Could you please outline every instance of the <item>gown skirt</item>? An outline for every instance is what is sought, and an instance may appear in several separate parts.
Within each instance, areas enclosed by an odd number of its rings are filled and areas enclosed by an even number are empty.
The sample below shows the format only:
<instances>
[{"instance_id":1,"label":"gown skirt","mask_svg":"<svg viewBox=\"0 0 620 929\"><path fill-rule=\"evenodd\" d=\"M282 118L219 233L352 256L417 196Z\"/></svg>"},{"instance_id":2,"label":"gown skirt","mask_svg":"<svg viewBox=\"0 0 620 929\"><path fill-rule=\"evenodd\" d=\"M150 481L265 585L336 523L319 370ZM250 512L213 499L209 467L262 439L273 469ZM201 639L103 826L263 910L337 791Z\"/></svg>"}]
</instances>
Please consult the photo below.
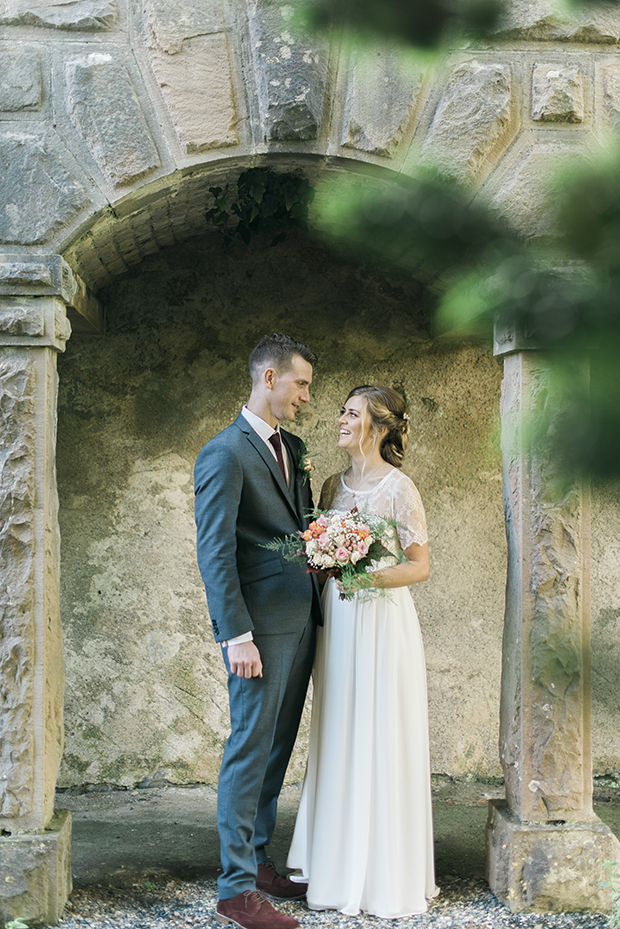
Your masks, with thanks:
<instances>
[{"instance_id":1,"label":"gown skirt","mask_svg":"<svg viewBox=\"0 0 620 929\"><path fill-rule=\"evenodd\" d=\"M435 893L426 673L422 638L414 602L408 588L395 588L381 596L356 595L352 601L340 601L334 579L329 580L323 592L324 628L319 628L313 678L314 692L307 768L294 835L287 864L300 872L290 877L308 881L307 903L311 909L336 909L353 916L362 911L387 919L425 913L428 901Z\"/></svg>"}]
</instances>

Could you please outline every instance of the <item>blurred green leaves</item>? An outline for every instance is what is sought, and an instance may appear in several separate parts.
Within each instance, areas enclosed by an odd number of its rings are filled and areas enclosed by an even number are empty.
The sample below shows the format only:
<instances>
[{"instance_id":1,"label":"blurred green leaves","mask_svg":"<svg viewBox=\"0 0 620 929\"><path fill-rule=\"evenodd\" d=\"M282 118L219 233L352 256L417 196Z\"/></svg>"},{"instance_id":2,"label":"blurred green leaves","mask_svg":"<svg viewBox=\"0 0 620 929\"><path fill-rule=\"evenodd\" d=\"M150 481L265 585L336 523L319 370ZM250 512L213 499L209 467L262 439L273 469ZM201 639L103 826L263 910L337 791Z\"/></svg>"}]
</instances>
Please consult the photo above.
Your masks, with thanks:
<instances>
[{"instance_id":1,"label":"blurred green leaves","mask_svg":"<svg viewBox=\"0 0 620 929\"><path fill-rule=\"evenodd\" d=\"M488 40L506 21L505 15L512 5L510 0L308 0L303 6L303 17L305 29L331 30L344 28L348 35L364 41L385 38L397 43L404 43L419 49L433 50L456 38ZM612 7L619 4L620 0L607 0L603 5L600 0L546 0L545 7L560 19L566 19L582 8L594 5Z\"/></svg>"},{"instance_id":2,"label":"blurred green leaves","mask_svg":"<svg viewBox=\"0 0 620 929\"><path fill-rule=\"evenodd\" d=\"M401 177L390 185L358 178L339 178L318 191L316 225L335 247L433 285L440 281L435 322L436 332L450 331L457 336L491 337L495 325L499 331L516 330L522 346L543 351L550 360L557 388L567 399L567 412L551 429L551 407L539 413L536 435L549 431L555 454L567 470L620 476L620 149L601 159L593 157L554 179L550 193L557 219L554 236L527 241L511 231L499 217L468 191L427 168L412 177ZM574 377L590 367L592 378Z\"/></svg>"},{"instance_id":3,"label":"blurred green leaves","mask_svg":"<svg viewBox=\"0 0 620 929\"><path fill-rule=\"evenodd\" d=\"M354 177L341 177L322 187L317 202L315 225L336 247L370 257L381 258L392 267L421 277L432 278L443 272L455 275L483 263L489 264L519 247L517 241L505 233L501 224L484 206L471 203L471 195L428 168L421 171L414 177L401 176L396 182L383 186L366 182Z\"/></svg>"},{"instance_id":4,"label":"blurred green leaves","mask_svg":"<svg viewBox=\"0 0 620 929\"><path fill-rule=\"evenodd\" d=\"M473 36L483 34L496 26L503 6L502 0L316 0L306 8L310 26L321 29L345 26L348 32L375 39L380 36L426 49L435 47L447 36L456 32Z\"/></svg>"}]
</instances>

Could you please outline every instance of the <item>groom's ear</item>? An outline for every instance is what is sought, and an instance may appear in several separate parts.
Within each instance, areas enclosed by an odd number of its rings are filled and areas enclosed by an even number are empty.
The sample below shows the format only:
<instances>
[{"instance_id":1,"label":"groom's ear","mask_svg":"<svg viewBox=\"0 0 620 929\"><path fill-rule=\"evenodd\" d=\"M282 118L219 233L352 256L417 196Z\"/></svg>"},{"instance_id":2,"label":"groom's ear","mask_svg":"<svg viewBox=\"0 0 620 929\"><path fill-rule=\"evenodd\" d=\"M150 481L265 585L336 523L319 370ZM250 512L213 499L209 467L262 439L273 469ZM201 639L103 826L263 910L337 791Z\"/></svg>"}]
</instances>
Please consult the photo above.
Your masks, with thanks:
<instances>
[{"instance_id":1,"label":"groom's ear","mask_svg":"<svg viewBox=\"0 0 620 929\"><path fill-rule=\"evenodd\" d=\"M272 368L267 368L264 372L263 376L263 380L267 389L271 390L275 384L277 377L277 371Z\"/></svg>"}]
</instances>

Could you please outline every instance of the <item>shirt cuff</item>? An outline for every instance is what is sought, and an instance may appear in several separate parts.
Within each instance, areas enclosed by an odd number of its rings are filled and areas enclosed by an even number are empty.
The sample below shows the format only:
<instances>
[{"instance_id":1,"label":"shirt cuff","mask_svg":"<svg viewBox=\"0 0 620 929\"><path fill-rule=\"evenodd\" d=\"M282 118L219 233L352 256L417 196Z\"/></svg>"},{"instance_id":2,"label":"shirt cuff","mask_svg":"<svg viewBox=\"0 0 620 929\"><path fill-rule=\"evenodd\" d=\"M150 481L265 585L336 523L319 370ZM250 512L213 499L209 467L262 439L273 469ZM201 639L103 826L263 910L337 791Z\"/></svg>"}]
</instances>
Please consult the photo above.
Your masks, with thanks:
<instances>
[{"instance_id":1,"label":"shirt cuff","mask_svg":"<svg viewBox=\"0 0 620 929\"><path fill-rule=\"evenodd\" d=\"M223 641L221 644L224 649L231 645L241 644L246 642L253 641L253 634L251 630L245 633L236 637Z\"/></svg>"}]
</instances>

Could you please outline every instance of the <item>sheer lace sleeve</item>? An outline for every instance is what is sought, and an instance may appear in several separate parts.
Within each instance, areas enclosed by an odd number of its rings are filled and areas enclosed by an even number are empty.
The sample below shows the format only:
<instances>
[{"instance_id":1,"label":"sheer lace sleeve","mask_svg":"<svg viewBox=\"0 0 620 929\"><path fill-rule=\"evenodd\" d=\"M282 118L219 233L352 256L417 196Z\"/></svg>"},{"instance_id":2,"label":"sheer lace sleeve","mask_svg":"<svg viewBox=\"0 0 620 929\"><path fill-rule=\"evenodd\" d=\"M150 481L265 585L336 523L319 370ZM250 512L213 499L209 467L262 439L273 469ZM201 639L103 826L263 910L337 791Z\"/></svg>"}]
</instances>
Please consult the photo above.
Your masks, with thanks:
<instances>
[{"instance_id":1,"label":"sheer lace sleeve","mask_svg":"<svg viewBox=\"0 0 620 929\"><path fill-rule=\"evenodd\" d=\"M425 515L421 498L416 486L407 475L399 471L399 479L393 483L392 515L399 525L397 532L403 551L412 544L424 545L428 540Z\"/></svg>"},{"instance_id":2,"label":"sheer lace sleeve","mask_svg":"<svg viewBox=\"0 0 620 929\"><path fill-rule=\"evenodd\" d=\"M326 510L330 508L336 495L336 493L340 485L340 480L341 472L332 475L326 479L322 487L319 503L319 509Z\"/></svg>"}]
</instances>

